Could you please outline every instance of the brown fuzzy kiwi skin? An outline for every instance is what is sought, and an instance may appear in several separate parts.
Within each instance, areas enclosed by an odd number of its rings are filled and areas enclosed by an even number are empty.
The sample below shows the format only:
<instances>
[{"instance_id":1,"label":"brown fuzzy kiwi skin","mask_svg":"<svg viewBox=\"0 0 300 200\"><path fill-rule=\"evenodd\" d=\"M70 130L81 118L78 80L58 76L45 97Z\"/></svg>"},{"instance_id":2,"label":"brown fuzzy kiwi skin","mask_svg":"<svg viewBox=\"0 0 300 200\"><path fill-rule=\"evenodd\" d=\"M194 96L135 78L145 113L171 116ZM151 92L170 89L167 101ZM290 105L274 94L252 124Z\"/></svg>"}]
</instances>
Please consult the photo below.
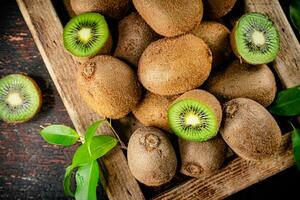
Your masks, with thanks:
<instances>
[{"instance_id":1,"label":"brown fuzzy kiwi skin","mask_svg":"<svg viewBox=\"0 0 300 200\"><path fill-rule=\"evenodd\" d=\"M220 18L224 16L229 12L231 11L235 4L237 0L204 0L204 6L207 11L210 11L207 13L210 18L215 19Z\"/></svg>"},{"instance_id":2,"label":"brown fuzzy kiwi skin","mask_svg":"<svg viewBox=\"0 0 300 200\"><path fill-rule=\"evenodd\" d=\"M171 38L164 38L151 43L144 51L139 61L138 74L139 79L146 89L154 93L161 95L172 95L181 94L187 91L201 86L208 77L210 73L212 65L212 57L210 49L203 40L191 34L188 34Z\"/></svg>"},{"instance_id":3,"label":"brown fuzzy kiwi skin","mask_svg":"<svg viewBox=\"0 0 300 200\"><path fill-rule=\"evenodd\" d=\"M32 83L36 90L38 94L39 98L39 103L38 108L32 117L22 121L7 121L3 119L1 120L3 120L7 123L12 124L16 124L23 123L29 121L35 117L40 110L42 105L42 94L40 88L34 79L33 79L25 74L18 74L23 76L27 79Z\"/></svg>"},{"instance_id":4,"label":"brown fuzzy kiwi skin","mask_svg":"<svg viewBox=\"0 0 300 200\"><path fill-rule=\"evenodd\" d=\"M70 4L72 9L76 15L78 15L82 13L91 12L97 12L105 16L107 16L115 19L119 19L123 17L126 13L128 10L130 5L130 1L128 0L78 0L70 0Z\"/></svg>"},{"instance_id":5,"label":"brown fuzzy kiwi skin","mask_svg":"<svg viewBox=\"0 0 300 200\"><path fill-rule=\"evenodd\" d=\"M150 127L143 127L135 131L129 140L127 153L128 165L131 172L134 177L140 182L148 186L159 186L168 182L174 177L176 171L177 165L177 160L176 156L175 151L165 133L156 128Z\"/></svg>"},{"instance_id":6,"label":"brown fuzzy kiwi skin","mask_svg":"<svg viewBox=\"0 0 300 200\"><path fill-rule=\"evenodd\" d=\"M220 128L220 132L224 140L233 151L238 155L243 158L247 160L260 160L268 158L276 153L280 146L281 142L281 132L279 127L277 123L270 113L260 104L250 99L244 98L236 98L225 103L223 108L224 116L222 127Z\"/></svg>"},{"instance_id":7,"label":"brown fuzzy kiwi skin","mask_svg":"<svg viewBox=\"0 0 300 200\"><path fill-rule=\"evenodd\" d=\"M168 132L172 132L171 131L168 125L167 111L169 106L177 96L161 96L147 91L145 95L145 96L133 110L132 112L137 119L144 125L147 126L152 126L160 128Z\"/></svg>"},{"instance_id":8,"label":"brown fuzzy kiwi skin","mask_svg":"<svg viewBox=\"0 0 300 200\"><path fill-rule=\"evenodd\" d=\"M82 64L77 74L77 83L78 89L82 97L90 108L92 109L103 117L114 119L118 119L125 116L127 114L136 106L141 96L142 90L134 72L128 65L114 57L102 55L101 56L97 56Z\"/></svg>"},{"instance_id":9,"label":"brown fuzzy kiwi skin","mask_svg":"<svg viewBox=\"0 0 300 200\"><path fill-rule=\"evenodd\" d=\"M175 103L181 100L186 99L193 99L199 101L203 103L212 109L212 110L215 114L218 122L219 127L221 125L222 117L222 108L220 103L216 97L210 93L204 90L198 89L194 89L183 94L176 99L173 103Z\"/></svg>"},{"instance_id":10,"label":"brown fuzzy kiwi skin","mask_svg":"<svg viewBox=\"0 0 300 200\"><path fill-rule=\"evenodd\" d=\"M254 66L247 64L240 63L237 59L231 63L224 71L213 73L209 78L207 82L207 90L216 96L223 101L227 101L232 99L242 97L249 98L256 101L261 104L265 107L269 106L273 101L275 97L276 93L276 85L275 78L272 72L267 65L258 65Z\"/></svg>"},{"instance_id":11,"label":"brown fuzzy kiwi skin","mask_svg":"<svg viewBox=\"0 0 300 200\"><path fill-rule=\"evenodd\" d=\"M200 25L196 26L192 31L192 34L202 39L209 47L212 52L213 60L213 66L215 67L227 61L231 53L230 38L230 32L228 28L222 24L217 22L211 21L202 21Z\"/></svg>"},{"instance_id":12,"label":"brown fuzzy kiwi skin","mask_svg":"<svg viewBox=\"0 0 300 200\"><path fill-rule=\"evenodd\" d=\"M202 0L148 0L133 0L133 3L136 9L142 17L153 30L159 34L167 37L171 37L180 35L185 33L191 30L200 23L203 15L203 7Z\"/></svg>"},{"instance_id":13,"label":"brown fuzzy kiwi skin","mask_svg":"<svg viewBox=\"0 0 300 200\"><path fill-rule=\"evenodd\" d=\"M143 52L148 45L155 40L158 39L158 36L146 23L137 13L134 12L129 15L121 20L118 25L119 36L118 41L114 55L119 58L127 61L136 67L138 65L138 61Z\"/></svg>"},{"instance_id":14,"label":"brown fuzzy kiwi skin","mask_svg":"<svg viewBox=\"0 0 300 200\"><path fill-rule=\"evenodd\" d=\"M179 138L178 141L180 151L181 161L181 167L180 172L188 176L194 177L198 177L211 174L217 171L222 165L226 157L227 150L227 146L221 137L219 136L204 142L196 142L184 140Z\"/></svg>"}]
</instances>

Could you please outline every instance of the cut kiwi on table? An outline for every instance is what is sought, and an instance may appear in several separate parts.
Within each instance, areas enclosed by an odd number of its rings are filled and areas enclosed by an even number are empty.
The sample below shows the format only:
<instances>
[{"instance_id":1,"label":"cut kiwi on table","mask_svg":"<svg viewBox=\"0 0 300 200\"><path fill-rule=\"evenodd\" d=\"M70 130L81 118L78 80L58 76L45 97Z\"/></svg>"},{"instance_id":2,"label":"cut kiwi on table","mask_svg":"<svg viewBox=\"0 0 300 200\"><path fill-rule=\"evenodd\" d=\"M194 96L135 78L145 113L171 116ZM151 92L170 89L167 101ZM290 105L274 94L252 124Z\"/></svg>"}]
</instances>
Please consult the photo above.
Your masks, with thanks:
<instances>
[{"instance_id":1,"label":"cut kiwi on table","mask_svg":"<svg viewBox=\"0 0 300 200\"><path fill-rule=\"evenodd\" d=\"M19 74L13 74L3 77L0 81L0 119L8 123L18 123L27 121L34 117L39 110L41 106L42 101L41 92L38 86L34 80L29 77L25 75Z\"/></svg>"},{"instance_id":2,"label":"cut kiwi on table","mask_svg":"<svg viewBox=\"0 0 300 200\"><path fill-rule=\"evenodd\" d=\"M222 116L222 112L220 104L216 98L211 94L203 90L192 90L185 93L175 100L175 102L169 107L168 112L168 119L169 125L171 129L175 134L184 139L192 141L200 141L198 142L206 141L213 137L217 134Z\"/></svg>"},{"instance_id":3,"label":"cut kiwi on table","mask_svg":"<svg viewBox=\"0 0 300 200\"><path fill-rule=\"evenodd\" d=\"M109 40L110 35L108 26L105 19L101 14L95 13L83 13L71 19L64 28L63 35L64 46L69 52L75 56L80 57L91 57L99 53L100 51L105 45Z\"/></svg>"},{"instance_id":4,"label":"cut kiwi on table","mask_svg":"<svg viewBox=\"0 0 300 200\"><path fill-rule=\"evenodd\" d=\"M272 62L276 57L280 49L280 38L279 33L275 25L271 19L267 15L260 13L254 13L248 13L242 16L237 22L230 36L231 40L231 45L234 52L239 58L247 63L255 65L260 64L264 64Z\"/></svg>"}]
</instances>

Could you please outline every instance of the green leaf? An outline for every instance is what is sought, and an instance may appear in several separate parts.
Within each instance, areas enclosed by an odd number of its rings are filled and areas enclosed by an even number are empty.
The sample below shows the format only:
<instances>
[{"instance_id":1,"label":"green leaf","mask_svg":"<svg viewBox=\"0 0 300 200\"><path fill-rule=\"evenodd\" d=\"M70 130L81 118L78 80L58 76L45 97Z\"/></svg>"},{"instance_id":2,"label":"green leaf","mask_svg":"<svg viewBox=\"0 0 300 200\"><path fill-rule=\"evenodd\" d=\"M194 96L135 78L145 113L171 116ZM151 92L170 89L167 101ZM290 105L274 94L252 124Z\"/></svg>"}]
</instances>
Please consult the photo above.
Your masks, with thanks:
<instances>
[{"instance_id":1,"label":"green leaf","mask_svg":"<svg viewBox=\"0 0 300 200\"><path fill-rule=\"evenodd\" d=\"M277 98L273 104L269 107L269 110L272 114L282 116L295 116L300 115L300 85L280 92L279 91Z\"/></svg>"},{"instance_id":2,"label":"green leaf","mask_svg":"<svg viewBox=\"0 0 300 200\"><path fill-rule=\"evenodd\" d=\"M76 181L76 186L75 199L78 200L97 200L96 191L98 183L99 177L99 166L96 160L95 160L79 168L77 172L75 177Z\"/></svg>"},{"instance_id":3,"label":"green leaf","mask_svg":"<svg viewBox=\"0 0 300 200\"><path fill-rule=\"evenodd\" d=\"M294 157L296 164L297 167L300 171L300 129L297 129L295 127L292 133L292 141L293 147Z\"/></svg>"},{"instance_id":4,"label":"green leaf","mask_svg":"<svg viewBox=\"0 0 300 200\"><path fill-rule=\"evenodd\" d=\"M292 142L294 155L294 159L296 163L296 165L299 171L300 171L300 129L297 129L295 127L292 133Z\"/></svg>"},{"instance_id":5,"label":"green leaf","mask_svg":"<svg viewBox=\"0 0 300 200\"><path fill-rule=\"evenodd\" d=\"M290 16L291 20L294 25L298 30L299 32L300 30L300 1L298 0L291 0L291 2L289 8L290 12Z\"/></svg>"},{"instance_id":6,"label":"green leaf","mask_svg":"<svg viewBox=\"0 0 300 200\"><path fill-rule=\"evenodd\" d=\"M61 145L65 146L69 146L75 144L79 137L78 133L73 129L69 127L62 125L51 125L41 130L40 133L44 140L51 144Z\"/></svg>"},{"instance_id":7,"label":"green leaf","mask_svg":"<svg viewBox=\"0 0 300 200\"><path fill-rule=\"evenodd\" d=\"M67 167L66 170L64 177L64 183L63 181L64 190L65 194L69 196L74 197L74 192L71 191L70 187L70 183L72 171L77 167L73 165L71 165Z\"/></svg>"},{"instance_id":8,"label":"green leaf","mask_svg":"<svg viewBox=\"0 0 300 200\"><path fill-rule=\"evenodd\" d=\"M99 126L103 124L105 122L107 122L107 120L100 120L102 121L98 121L94 123L88 127L85 133L84 140L85 138L85 143L89 143L92 139L95 133Z\"/></svg>"},{"instance_id":9,"label":"green leaf","mask_svg":"<svg viewBox=\"0 0 300 200\"><path fill-rule=\"evenodd\" d=\"M111 150L114 146L115 147L118 142L118 140L113 137L104 135L100 135L102 136L94 136L89 146L87 143L86 143L80 146L76 151L73 157L73 159L72 164L78 166L82 166L88 163L101 157ZM88 149L90 146L90 152L89 149Z\"/></svg>"}]
</instances>

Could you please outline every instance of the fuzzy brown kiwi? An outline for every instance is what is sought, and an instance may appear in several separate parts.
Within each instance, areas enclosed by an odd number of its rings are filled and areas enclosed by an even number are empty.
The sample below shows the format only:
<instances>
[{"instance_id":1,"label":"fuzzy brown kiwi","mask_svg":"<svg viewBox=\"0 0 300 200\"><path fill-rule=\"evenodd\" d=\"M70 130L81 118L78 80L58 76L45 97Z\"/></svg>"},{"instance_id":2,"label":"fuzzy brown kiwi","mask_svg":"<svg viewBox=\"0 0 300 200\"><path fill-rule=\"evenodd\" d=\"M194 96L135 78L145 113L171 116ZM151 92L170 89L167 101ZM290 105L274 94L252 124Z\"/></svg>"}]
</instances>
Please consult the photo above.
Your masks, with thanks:
<instances>
[{"instance_id":1,"label":"fuzzy brown kiwi","mask_svg":"<svg viewBox=\"0 0 300 200\"><path fill-rule=\"evenodd\" d=\"M71 7L76 15L83 13L90 12L97 12L104 15L115 19L119 19L125 15L128 10L130 5L130 1L128 0L77 0L70 0L70 3Z\"/></svg>"},{"instance_id":2,"label":"fuzzy brown kiwi","mask_svg":"<svg viewBox=\"0 0 300 200\"><path fill-rule=\"evenodd\" d=\"M256 101L266 107L270 105L273 101L275 97L276 93L276 85L275 78L272 72L267 65L255 65L257 66L241 63L237 60L229 65L224 71L216 72L210 76L207 82L207 89L213 94L223 101L227 101L236 98L242 97L249 98Z\"/></svg>"},{"instance_id":3,"label":"fuzzy brown kiwi","mask_svg":"<svg viewBox=\"0 0 300 200\"><path fill-rule=\"evenodd\" d=\"M114 57L101 55L102 56L97 56L82 64L77 74L77 83L80 94L89 106L92 109L102 116L108 118L117 119L123 117L131 111L135 107L139 100L142 92L136 76L133 70L128 65Z\"/></svg>"},{"instance_id":4,"label":"fuzzy brown kiwi","mask_svg":"<svg viewBox=\"0 0 300 200\"><path fill-rule=\"evenodd\" d=\"M176 171L177 165L177 160L175 152L173 147L171 143L167 137L165 133L156 128L150 127L144 127L136 130L130 138L128 145L127 155L128 163L129 168L133 176L140 182L148 186L158 186L166 183L170 181L174 176Z\"/></svg>"},{"instance_id":5,"label":"fuzzy brown kiwi","mask_svg":"<svg viewBox=\"0 0 300 200\"><path fill-rule=\"evenodd\" d=\"M153 30L159 34L164 36L169 37L180 35L185 33L193 29L196 25L200 23L202 18L203 13L203 9L202 0L163 0L165 1L157 0L133 0L133 3L136 9L142 17Z\"/></svg>"},{"instance_id":6,"label":"fuzzy brown kiwi","mask_svg":"<svg viewBox=\"0 0 300 200\"><path fill-rule=\"evenodd\" d=\"M231 11L235 4L237 0L204 0L204 6L207 12L206 14L211 18L216 19L216 18L220 18L224 16L229 12Z\"/></svg>"},{"instance_id":7,"label":"fuzzy brown kiwi","mask_svg":"<svg viewBox=\"0 0 300 200\"><path fill-rule=\"evenodd\" d=\"M203 142L196 142L184 140L179 138L178 140L180 152L181 160L181 167L180 172L185 175L195 177L199 177L203 175L207 175L213 173L219 169L222 165L226 157L227 148L225 143L221 137L218 136L210 140Z\"/></svg>"},{"instance_id":8,"label":"fuzzy brown kiwi","mask_svg":"<svg viewBox=\"0 0 300 200\"><path fill-rule=\"evenodd\" d=\"M187 140L196 141L200 142L208 140L216 135L219 129L222 118L222 111L221 106L218 100L213 95L208 92L199 89L195 89L187 92L182 95L178 98L169 106L168 113L168 122L169 126L174 133L180 137Z\"/></svg>"},{"instance_id":9,"label":"fuzzy brown kiwi","mask_svg":"<svg viewBox=\"0 0 300 200\"><path fill-rule=\"evenodd\" d=\"M137 13L134 12L129 15L120 21L118 26L119 36L117 46L114 55L119 58L127 61L135 66L137 66L140 57L147 46L152 42L158 38L158 36L146 23Z\"/></svg>"},{"instance_id":10,"label":"fuzzy brown kiwi","mask_svg":"<svg viewBox=\"0 0 300 200\"><path fill-rule=\"evenodd\" d=\"M213 65L214 67L219 65L222 64L227 61L229 57L232 50L231 51L230 40L230 32L228 28L222 24L217 22L211 21L202 21L201 24L195 27L192 32L194 35L202 39L209 47L212 52L213 60Z\"/></svg>"},{"instance_id":11,"label":"fuzzy brown kiwi","mask_svg":"<svg viewBox=\"0 0 300 200\"><path fill-rule=\"evenodd\" d=\"M256 102L250 99L244 98L236 98L225 103L223 109L224 115L223 124L221 128L220 127L220 132L224 140L235 153L241 157L248 160L260 160L268 158L276 153L280 146L281 142L281 132L279 127L275 120L272 116L263 106Z\"/></svg>"},{"instance_id":12,"label":"fuzzy brown kiwi","mask_svg":"<svg viewBox=\"0 0 300 200\"><path fill-rule=\"evenodd\" d=\"M144 98L140 102L132 111L134 115L140 122L146 126L152 126L160 128L166 131L170 132L170 129L168 125L167 111L169 106L177 96L161 96L147 91Z\"/></svg>"},{"instance_id":13,"label":"fuzzy brown kiwi","mask_svg":"<svg viewBox=\"0 0 300 200\"><path fill-rule=\"evenodd\" d=\"M164 38L151 43L144 51L140 59L138 69L138 78L146 89L154 93L162 95L171 95L180 94L192 89L199 87L206 80L210 73L212 64L212 57L210 49L203 40L191 34L186 34L186 35L170 38Z\"/></svg>"}]
</instances>

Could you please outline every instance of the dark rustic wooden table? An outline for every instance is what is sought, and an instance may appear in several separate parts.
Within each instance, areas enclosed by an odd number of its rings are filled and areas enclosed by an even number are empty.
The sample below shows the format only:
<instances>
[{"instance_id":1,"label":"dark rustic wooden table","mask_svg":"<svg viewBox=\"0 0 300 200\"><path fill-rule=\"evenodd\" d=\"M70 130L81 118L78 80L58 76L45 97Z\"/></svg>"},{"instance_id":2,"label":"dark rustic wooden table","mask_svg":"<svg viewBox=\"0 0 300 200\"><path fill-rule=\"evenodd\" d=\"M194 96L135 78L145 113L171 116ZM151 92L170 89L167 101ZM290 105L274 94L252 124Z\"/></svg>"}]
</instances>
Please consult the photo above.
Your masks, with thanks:
<instances>
[{"instance_id":1,"label":"dark rustic wooden table","mask_svg":"<svg viewBox=\"0 0 300 200\"><path fill-rule=\"evenodd\" d=\"M0 121L0 199L67 199L63 192L63 187L62 183L65 167L70 164L75 147L67 148L63 148L47 144L39 135L40 125L44 125L48 123L55 124L63 124L72 126L71 121L49 75L15 1L2 0L0 8L0 77L13 73L26 73L35 79L40 86L43 94L43 104L41 112L32 121L22 124L10 125ZM229 199L285 199L289 196L297 195L300 182L300 173L293 167L268 179L244 190L228 198ZM106 196L100 191L99 198Z\"/></svg>"}]
</instances>

